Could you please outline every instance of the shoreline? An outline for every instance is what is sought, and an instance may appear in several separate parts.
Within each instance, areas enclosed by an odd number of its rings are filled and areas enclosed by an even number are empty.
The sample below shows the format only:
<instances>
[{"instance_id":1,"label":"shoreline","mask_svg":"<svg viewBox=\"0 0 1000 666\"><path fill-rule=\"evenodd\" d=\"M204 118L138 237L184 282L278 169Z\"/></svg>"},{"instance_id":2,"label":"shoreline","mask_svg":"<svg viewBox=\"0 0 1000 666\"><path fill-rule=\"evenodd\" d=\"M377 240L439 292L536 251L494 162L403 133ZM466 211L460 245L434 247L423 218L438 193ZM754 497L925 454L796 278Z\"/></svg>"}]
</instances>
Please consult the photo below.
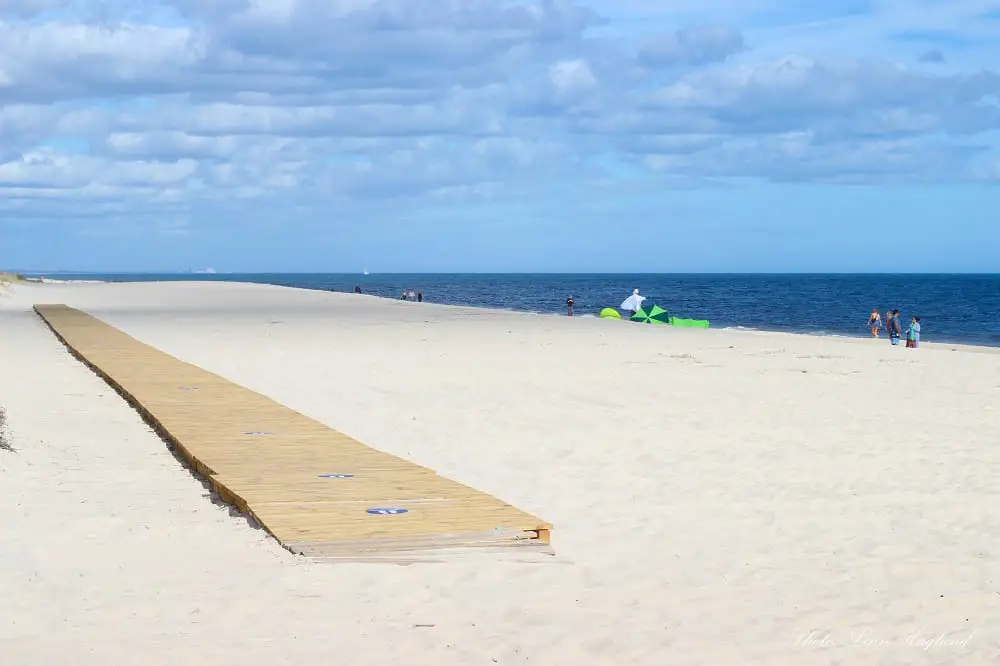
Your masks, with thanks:
<instances>
[{"instance_id":1,"label":"shoreline","mask_svg":"<svg viewBox=\"0 0 1000 666\"><path fill-rule=\"evenodd\" d=\"M21 282L13 282L9 284L65 286L84 285L137 285L180 284L199 286L212 286L222 284L249 286L258 286L314 293L328 293L354 297L360 296L351 292L309 287L284 285L267 282L252 282L232 280L109 280L61 280L45 278L22 278ZM426 300L422 304L375 294L361 294L362 297L393 303L411 303L415 305L462 309L529 316L538 316L580 320L601 319L598 315L587 312L569 317L560 313L475 305L438 303ZM877 341L868 334L861 333L854 335L824 331L801 330L797 331L736 326L713 327L706 330L750 334L764 334L770 336L799 336L818 339L857 341L869 341L875 344L889 343L888 338L881 337ZM955 351L967 351L979 353L1000 353L1000 345L978 344L947 339L930 340L922 339L920 343L921 347L935 348L948 347ZM623 319L623 323L633 323ZM902 342L899 347L904 348Z\"/></svg>"}]
</instances>

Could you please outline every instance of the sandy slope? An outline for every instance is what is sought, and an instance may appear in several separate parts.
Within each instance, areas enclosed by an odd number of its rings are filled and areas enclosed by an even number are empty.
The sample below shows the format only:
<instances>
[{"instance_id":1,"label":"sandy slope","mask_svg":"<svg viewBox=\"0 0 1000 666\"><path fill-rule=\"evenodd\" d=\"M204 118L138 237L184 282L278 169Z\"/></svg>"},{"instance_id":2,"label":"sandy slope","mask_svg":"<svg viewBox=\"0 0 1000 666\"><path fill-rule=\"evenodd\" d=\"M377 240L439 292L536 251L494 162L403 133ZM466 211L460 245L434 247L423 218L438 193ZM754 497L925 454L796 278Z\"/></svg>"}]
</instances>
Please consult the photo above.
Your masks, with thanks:
<instances>
[{"instance_id":1,"label":"sandy slope","mask_svg":"<svg viewBox=\"0 0 1000 666\"><path fill-rule=\"evenodd\" d=\"M459 309L263 286L191 284L17 285L0 303L0 404L6 406L19 454L0 454L0 595L6 606L0 626L4 664L117 664L541 664L994 664L1000 657L1000 353L945 345L911 351L878 342L742 332L678 330L613 322ZM84 309L152 345L253 388L377 447L412 459L554 522L555 558L543 564L518 564L485 558L411 567L315 564L295 558L211 500L129 407L63 350L27 308L32 302L64 302Z\"/></svg>"}]
</instances>

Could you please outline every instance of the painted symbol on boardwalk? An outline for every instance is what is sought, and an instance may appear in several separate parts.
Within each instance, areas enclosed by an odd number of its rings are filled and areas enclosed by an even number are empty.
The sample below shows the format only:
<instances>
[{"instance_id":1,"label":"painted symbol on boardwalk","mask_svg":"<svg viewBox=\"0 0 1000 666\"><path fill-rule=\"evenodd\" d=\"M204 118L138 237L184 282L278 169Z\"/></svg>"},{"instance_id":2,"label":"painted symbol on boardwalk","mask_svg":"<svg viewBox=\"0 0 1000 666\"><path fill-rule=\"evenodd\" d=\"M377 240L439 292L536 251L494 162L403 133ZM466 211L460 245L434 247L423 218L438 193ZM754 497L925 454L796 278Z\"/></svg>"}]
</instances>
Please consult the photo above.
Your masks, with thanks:
<instances>
[{"instance_id":1,"label":"painted symbol on boardwalk","mask_svg":"<svg viewBox=\"0 0 1000 666\"><path fill-rule=\"evenodd\" d=\"M198 387L184 386L179 388L181 389L179 390L198 390Z\"/></svg>"},{"instance_id":2,"label":"painted symbol on boardwalk","mask_svg":"<svg viewBox=\"0 0 1000 666\"><path fill-rule=\"evenodd\" d=\"M270 432L260 431L252 431L250 432L245 432L242 434L256 436L269 435L274 434Z\"/></svg>"},{"instance_id":3,"label":"painted symbol on boardwalk","mask_svg":"<svg viewBox=\"0 0 1000 666\"><path fill-rule=\"evenodd\" d=\"M334 478L338 479L343 478L352 478L355 476L352 474L333 473L331 474L325 474L317 475L321 478Z\"/></svg>"},{"instance_id":4,"label":"painted symbol on boardwalk","mask_svg":"<svg viewBox=\"0 0 1000 666\"><path fill-rule=\"evenodd\" d=\"M403 514L408 512L408 509L395 507L386 507L384 508L373 508L367 509L367 513L372 514L382 515L386 515Z\"/></svg>"}]
</instances>

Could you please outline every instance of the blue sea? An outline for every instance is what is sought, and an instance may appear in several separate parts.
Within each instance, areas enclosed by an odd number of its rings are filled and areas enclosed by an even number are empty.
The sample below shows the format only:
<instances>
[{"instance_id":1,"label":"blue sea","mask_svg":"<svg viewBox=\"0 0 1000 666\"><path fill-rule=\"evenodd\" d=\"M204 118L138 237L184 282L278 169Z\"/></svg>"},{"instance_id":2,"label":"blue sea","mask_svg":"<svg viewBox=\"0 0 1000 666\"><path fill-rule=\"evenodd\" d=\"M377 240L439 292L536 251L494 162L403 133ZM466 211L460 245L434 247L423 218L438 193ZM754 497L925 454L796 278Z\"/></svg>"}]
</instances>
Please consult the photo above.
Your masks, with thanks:
<instances>
[{"instance_id":1,"label":"blue sea","mask_svg":"<svg viewBox=\"0 0 1000 666\"><path fill-rule=\"evenodd\" d=\"M921 316L922 340L1000 346L1000 275L794 275L542 274L381 274L375 275L335 274L45 274L48 278L114 281L155 281L164 280L253 282L350 293L358 284L364 293L397 299L405 288L422 291L426 302L559 314L565 314L567 297L574 297L576 315L595 315L604 307L616 307L637 287L648 299L645 304L656 303L675 316L710 320L713 328L741 328L827 335L866 336L866 319L874 306L882 313L889 309L900 308L904 329L912 315Z\"/></svg>"}]
</instances>

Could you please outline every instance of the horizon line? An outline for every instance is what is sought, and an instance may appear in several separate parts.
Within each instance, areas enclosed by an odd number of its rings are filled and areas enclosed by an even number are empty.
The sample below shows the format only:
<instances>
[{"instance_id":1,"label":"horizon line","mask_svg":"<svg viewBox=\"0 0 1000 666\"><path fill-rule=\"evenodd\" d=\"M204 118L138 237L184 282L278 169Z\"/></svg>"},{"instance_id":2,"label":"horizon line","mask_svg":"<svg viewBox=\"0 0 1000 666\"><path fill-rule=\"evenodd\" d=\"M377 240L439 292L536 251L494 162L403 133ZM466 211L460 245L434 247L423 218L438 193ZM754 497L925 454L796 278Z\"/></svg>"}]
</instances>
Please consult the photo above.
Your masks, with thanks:
<instances>
[{"instance_id":1,"label":"horizon line","mask_svg":"<svg viewBox=\"0 0 1000 666\"><path fill-rule=\"evenodd\" d=\"M544 275L553 276L584 276L597 275L620 276L689 276L693 275L710 276L948 276L952 275L975 276L1000 276L1000 272L966 271L915 271L889 272L885 271L869 272L843 271L698 271L664 272L639 271L629 272L607 271L575 271L571 272L553 271L408 271L371 273L367 275L351 271L218 271L210 273L186 271L100 271L3 269L3 273L42 277L59 275L104 276L178 276L206 278L229 276L269 276L292 275L310 276L315 275L348 276L363 278L372 278L380 276L415 275L450 276L494 276L498 275L519 276Z\"/></svg>"}]
</instances>

